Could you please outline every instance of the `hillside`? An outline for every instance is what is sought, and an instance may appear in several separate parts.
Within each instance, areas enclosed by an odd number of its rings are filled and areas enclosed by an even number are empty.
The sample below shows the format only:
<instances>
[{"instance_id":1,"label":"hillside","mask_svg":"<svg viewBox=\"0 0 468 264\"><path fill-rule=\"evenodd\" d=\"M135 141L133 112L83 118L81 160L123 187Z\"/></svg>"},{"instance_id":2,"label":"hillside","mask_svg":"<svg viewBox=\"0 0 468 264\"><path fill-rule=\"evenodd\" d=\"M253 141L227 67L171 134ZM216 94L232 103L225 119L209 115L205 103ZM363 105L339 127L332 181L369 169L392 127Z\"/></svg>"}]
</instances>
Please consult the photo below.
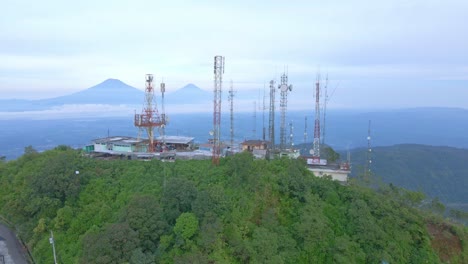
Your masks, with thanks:
<instances>
[{"instance_id":1,"label":"hillside","mask_svg":"<svg viewBox=\"0 0 468 264\"><path fill-rule=\"evenodd\" d=\"M387 187L376 192L359 186L343 186L333 181L314 177L300 160L254 160L250 154L245 153L221 160L220 166L214 168L209 161L177 161L172 163L119 160L110 161L89 159L66 147L61 146L40 154L29 148L27 154L16 160L0 164L0 212L13 223L31 249L37 263L49 263L53 261L48 237L50 230L54 231L59 263L342 263L468 263L467 229L443 222L410 206L420 201L417 195L392 187Z\"/></svg>"},{"instance_id":2,"label":"hillside","mask_svg":"<svg viewBox=\"0 0 468 264\"><path fill-rule=\"evenodd\" d=\"M446 204L464 205L468 210L468 192L466 191L468 187L468 149L462 149L450 147L409 144L403 144L386 147L376 147L372 149L372 171L375 177L381 178L384 182L392 184L416 191L421 191L432 197L437 197ZM362 173L366 157L366 149L362 149L351 150L353 168L352 175L355 176Z\"/></svg>"}]
</instances>

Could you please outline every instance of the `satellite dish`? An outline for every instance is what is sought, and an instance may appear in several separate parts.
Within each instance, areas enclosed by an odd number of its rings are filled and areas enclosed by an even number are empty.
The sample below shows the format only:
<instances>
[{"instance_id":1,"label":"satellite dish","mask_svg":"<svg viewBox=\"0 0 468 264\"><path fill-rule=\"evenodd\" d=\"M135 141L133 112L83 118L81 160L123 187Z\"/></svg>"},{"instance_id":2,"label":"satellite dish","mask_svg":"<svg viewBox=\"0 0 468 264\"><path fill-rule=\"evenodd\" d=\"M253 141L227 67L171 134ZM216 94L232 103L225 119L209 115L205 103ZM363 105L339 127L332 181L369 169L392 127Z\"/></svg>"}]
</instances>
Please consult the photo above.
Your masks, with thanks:
<instances>
[{"instance_id":1,"label":"satellite dish","mask_svg":"<svg viewBox=\"0 0 468 264\"><path fill-rule=\"evenodd\" d=\"M290 90L288 91L292 91L292 85L289 85L288 89Z\"/></svg>"},{"instance_id":2,"label":"satellite dish","mask_svg":"<svg viewBox=\"0 0 468 264\"><path fill-rule=\"evenodd\" d=\"M209 131L209 135L213 136L214 135L214 131L210 130L212 131Z\"/></svg>"},{"instance_id":3,"label":"satellite dish","mask_svg":"<svg viewBox=\"0 0 468 264\"><path fill-rule=\"evenodd\" d=\"M310 149L309 153L312 155L314 155L314 150L312 149Z\"/></svg>"},{"instance_id":4,"label":"satellite dish","mask_svg":"<svg viewBox=\"0 0 468 264\"><path fill-rule=\"evenodd\" d=\"M161 93L165 93L165 83L161 83L160 85Z\"/></svg>"},{"instance_id":5,"label":"satellite dish","mask_svg":"<svg viewBox=\"0 0 468 264\"><path fill-rule=\"evenodd\" d=\"M288 90L288 86L285 84L281 84L280 87L279 87L282 92L286 92Z\"/></svg>"}]
</instances>

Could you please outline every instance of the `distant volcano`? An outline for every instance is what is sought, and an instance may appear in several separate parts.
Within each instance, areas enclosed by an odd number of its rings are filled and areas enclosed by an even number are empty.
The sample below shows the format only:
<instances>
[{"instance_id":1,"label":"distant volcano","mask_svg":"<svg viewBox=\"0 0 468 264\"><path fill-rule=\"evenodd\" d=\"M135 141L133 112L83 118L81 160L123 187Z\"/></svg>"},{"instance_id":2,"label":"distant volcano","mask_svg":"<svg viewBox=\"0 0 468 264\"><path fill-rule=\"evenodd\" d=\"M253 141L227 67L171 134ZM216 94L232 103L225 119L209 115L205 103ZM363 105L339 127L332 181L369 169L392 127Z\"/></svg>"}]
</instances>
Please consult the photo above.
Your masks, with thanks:
<instances>
[{"instance_id":1,"label":"distant volcano","mask_svg":"<svg viewBox=\"0 0 468 264\"><path fill-rule=\"evenodd\" d=\"M165 103L170 104L192 104L205 103L211 101L211 93L204 90L195 85L190 83L172 93L168 93L165 99Z\"/></svg>"}]
</instances>

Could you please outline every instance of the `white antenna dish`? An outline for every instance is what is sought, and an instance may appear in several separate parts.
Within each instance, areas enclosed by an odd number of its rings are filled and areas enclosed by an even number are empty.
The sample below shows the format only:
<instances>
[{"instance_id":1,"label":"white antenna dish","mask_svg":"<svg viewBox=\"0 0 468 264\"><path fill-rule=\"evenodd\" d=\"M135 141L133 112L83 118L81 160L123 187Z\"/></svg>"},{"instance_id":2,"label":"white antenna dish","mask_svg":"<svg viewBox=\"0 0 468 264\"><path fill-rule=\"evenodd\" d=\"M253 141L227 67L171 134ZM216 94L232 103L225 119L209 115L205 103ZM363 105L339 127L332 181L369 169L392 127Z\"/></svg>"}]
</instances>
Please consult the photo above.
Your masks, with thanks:
<instances>
[{"instance_id":1,"label":"white antenna dish","mask_svg":"<svg viewBox=\"0 0 468 264\"><path fill-rule=\"evenodd\" d=\"M286 92L288 90L288 86L285 84L281 84L280 87L279 87L282 92Z\"/></svg>"},{"instance_id":2,"label":"white antenna dish","mask_svg":"<svg viewBox=\"0 0 468 264\"><path fill-rule=\"evenodd\" d=\"M312 155L314 155L314 150L312 149L310 149L309 153Z\"/></svg>"},{"instance_id":3,"label":"white antenna dish","mask_svg":"<svg viewBox=\"0 0 468 264\"><path fill-rule=\"evenodd\" d=\"M213 136L214 135L214 131L210 130L212 131L209 131L209 135Z\"/></svg>"}]
</instances>

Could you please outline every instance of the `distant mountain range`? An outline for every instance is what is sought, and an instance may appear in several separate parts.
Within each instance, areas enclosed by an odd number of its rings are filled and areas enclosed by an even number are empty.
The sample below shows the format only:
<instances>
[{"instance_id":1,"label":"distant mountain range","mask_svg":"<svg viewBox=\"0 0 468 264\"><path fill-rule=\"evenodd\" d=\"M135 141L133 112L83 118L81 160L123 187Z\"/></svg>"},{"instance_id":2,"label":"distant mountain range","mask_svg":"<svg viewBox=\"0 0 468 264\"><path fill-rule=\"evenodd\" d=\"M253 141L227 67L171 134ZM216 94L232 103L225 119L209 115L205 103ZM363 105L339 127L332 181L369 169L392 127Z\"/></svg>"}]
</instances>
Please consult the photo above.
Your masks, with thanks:
<instances>
[{"instance_id":1,"label":"distant mountain range","mask_svg":"<svg viewBox=\"0 0 468 264\"><path fill-rule=\"evenodd\" d=\"M117 79L108 79L103 82L87 89L68 95L48 99L32 100L9 99L5 100L0 100L0 112L13 112L43 110L48 109L52 107L71 104L95 104L118 105L139 105L143 103L144 99L144 91L128 85ZM165 104L192 104L196 102L200 103L209 102L211 94L201 89L193 84L188 84L177 91L165 94ZM160 101L162 96L159 91L159 87L155 87L156 98Z\"/></svg>"}]
</instances>

